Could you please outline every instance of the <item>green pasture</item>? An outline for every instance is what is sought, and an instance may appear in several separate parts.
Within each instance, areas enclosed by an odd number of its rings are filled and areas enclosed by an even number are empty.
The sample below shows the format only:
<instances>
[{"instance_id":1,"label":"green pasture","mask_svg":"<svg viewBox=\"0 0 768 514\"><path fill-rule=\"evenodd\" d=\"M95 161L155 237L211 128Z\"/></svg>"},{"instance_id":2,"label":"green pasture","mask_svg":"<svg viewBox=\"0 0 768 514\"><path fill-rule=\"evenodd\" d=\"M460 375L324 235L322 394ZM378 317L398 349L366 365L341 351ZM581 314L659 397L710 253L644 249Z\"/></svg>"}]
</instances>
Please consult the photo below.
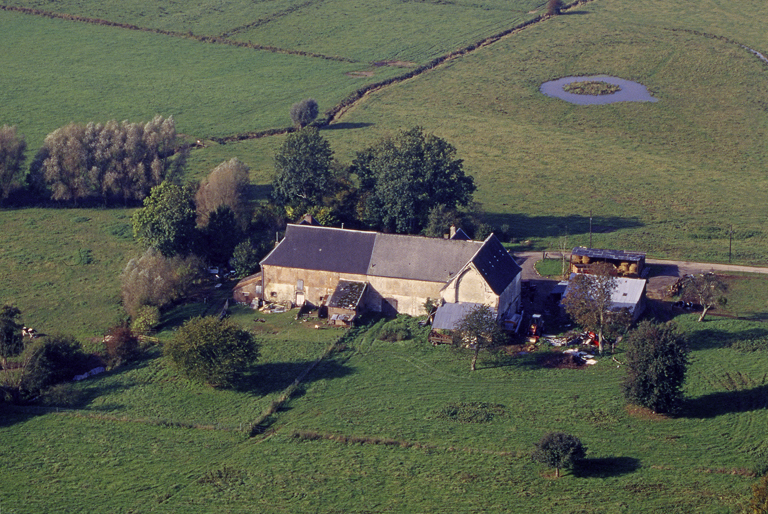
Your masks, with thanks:
<instances>
[{"instance_id":1,"label":"green pasture","mask_svg":"<svg viewBox=\"0 0 768 514\"><path fill-rule=\"evenodd\" d=\"M157 114L175 117L178 132L203 139L291 125L289 107L302 98L314 97L324 111L368 81L380 80L398 73L396 68L380 67L372 77L362 79L346 74L358 70L360 65L200 42L163 35L43 18L11 12L0 12L0 28L6 36L0 43L0 52L4 57L4 72L0 78L0 123L15 125L26 136L31 156L40 147L45 135L70 122L121 120L145 121Z\"/></svg>"},{"instance_id":2,"label":"green pasture","mask_svg":"<svg viewBox=\"0 0 768 514\"><path fill-rule=\"evenodd\" d=\"M423 338L390 344L376 339L381 322L356 337L309 375L297 394L278 412L268 433L249 439L240 428L255 416L343 331L328 329L318 330L286 313L256 324L264 340L257 378L235 391L221 391L188 383L167 370L157 351L138 363L70 387L75 403L61 408L6 410L0 428L2 437L15 451L3 453L0 503L8 512L83 511L108 499L113 512L169 512L181 510L239 512L256 508L265 512L443 512L449 506L456 512L730 512L747 497L757 456L765 446L763 428L768 420L764 404L766 356L762 352L744 354L727 347L731 341L768 335L762 323L715 319L698 324L694 314L679 317L680 326L691 336L692 355L686 388L688 402L680 417L666 418L626 409L618 388L624 372L607 356L588 369L543 369L534 355L485 357L475 373L469 371L469 356L428 344ZM529 458L533 443L551 429L574 433L590 448L585 464L559 479ZM485 423L460 423L441 414L450 403L495 403L496 415ZM234 316L247 326L254 326L253 314L242 309Z\"/></svg>"},{"instance_id":3,"label":"green pasture","mask_svg":"<svg viewBox=\"0 0 768 514\"><path fill-rule=\"evenodd\" d=\"M328 133L339 155L348 155L368 142L405 126L419 124L453 142L479 185L475 198L485 206L494 225L509 224L517 240L531 240L533 248L556 248L560 236L568 236L569 245L587 244L590 214L593 218L593 246L648 251L654 255L718 261L728 260L728 228L733 225L733 255L736 262L765 262L766 236L764 229L768 191L765 172L768 160L764 143L768 120L764 106L768 99L768 65L739 45L667 27L686 25L675 17L662 26L651 4L632 2L592 2L579 7L575 13L543 22L413 79L370 95L339 121L360 129ZM643 83L659 101L655 103L623 103L599 106L578 106L540 94L539 85L566 75L608 74ZM733 5L732 16L738 14L746 27L755 27L743 5ZM758 11L764 4L752 3Z\"/></svg>"}]
</instances>

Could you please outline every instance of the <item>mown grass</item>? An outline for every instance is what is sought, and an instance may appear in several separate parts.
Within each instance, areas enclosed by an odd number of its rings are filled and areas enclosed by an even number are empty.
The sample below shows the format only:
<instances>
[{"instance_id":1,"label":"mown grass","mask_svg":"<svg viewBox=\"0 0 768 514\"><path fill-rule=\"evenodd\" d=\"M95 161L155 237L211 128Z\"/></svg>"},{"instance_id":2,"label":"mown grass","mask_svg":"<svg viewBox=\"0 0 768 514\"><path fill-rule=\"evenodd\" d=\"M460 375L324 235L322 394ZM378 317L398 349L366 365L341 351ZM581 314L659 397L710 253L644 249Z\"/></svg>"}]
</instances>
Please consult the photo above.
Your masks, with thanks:
<instances>
[{"instance_id":1,"label":"mown grass","mask_svg":"<svg viewBox=\"0 0 768 514\"><path fill-rule=\"evenodd\" d=\"M677 320L690 337L693 351L686 387L688 402L681 417L667 418L625 409L618 386L624 372L608 357L586 370L540 369L533 357L484 357L477 372L469 372L469 356L430 346L425 340L385 343L375 337L381 323L346 344L346 349L311 373L303 389L277 413L269 435L247 440L237 425L271 397L256 391L222 391L180 383L162 369L161 357L90 381L84 388L98 394L86 407L62 413L18 412L5 414L0 433L24 458L3 454L2 505L8 509L56 510L59 495L68 497L67 510L79 511L109 495L112 509L167 512L182 509L239 511L256 507L265 512L342 511L442 512L448 505L453 511L536 512L730 512L747 495L768 411L752 401L764 399L766 355L731 350L727 342L762 329L763 324L725 319L696 323L694 314ZM340 330L313 330L288 314L268 317L264 332L280 331L266 337L262 364L307 361ZM558 480L528 457L534 442L551 429L575 433L590 449L586 463ZM495 415L463 423L443 414L448 406L490 404ZM148 410L168 408L164 426L148 422ZM114 412L100 412L100 405L120 405ZM10 487L25 476L25 488ZM124 374L124 389L113 385ZM187 445L185 458L176 455Z\"/></svg>"}]
</instances>

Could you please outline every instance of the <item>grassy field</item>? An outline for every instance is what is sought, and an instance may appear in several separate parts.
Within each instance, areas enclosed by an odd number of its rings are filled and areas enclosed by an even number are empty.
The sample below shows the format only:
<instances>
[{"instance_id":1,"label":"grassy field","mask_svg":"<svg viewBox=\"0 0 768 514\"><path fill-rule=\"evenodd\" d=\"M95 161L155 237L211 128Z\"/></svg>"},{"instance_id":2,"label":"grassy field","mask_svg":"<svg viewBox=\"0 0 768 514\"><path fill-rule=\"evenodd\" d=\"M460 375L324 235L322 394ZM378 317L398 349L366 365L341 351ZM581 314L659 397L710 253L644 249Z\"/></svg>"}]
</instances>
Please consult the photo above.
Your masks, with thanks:
<instances>
[{"instance_id":1,"label":"grassy field","mask_svg":"<svg viewBox=\"0 0 768 514\"><path fill-rule=\"evenodd\" d=\"M142 361L66 388L57 407L2 410L0 512L92 512L95 505L116 512L516 512L731 512L748 496L752 470L766 446L766 352L740 352L728 345L768 338L764 278L733 277L727 313L755 321L712 317L698 325L695 314L678 317L694 348L685 391L689 400L681 417L665 418L626 408L618 389L624 370L607 358L584 370L545 369L532 356L487 358L470 374L468 358L418 340L387 344L375 338L379 325L345 343L345 349L322 363L274 417L266 433L250 439L248 426L342 333L294 321L292 312L255 324L253 311L235 309L233 317L265 339L257 372L233 391L191 385L167 369L157 346ZM727 261L729 227L734 228L734 262L765 263L767 199L768 66L739 45L768 54L765 2L596 0L479 49L407 81L370 94L324 131L342 163L382 136L419 123L457 146L493 224L510 226L518 248L555 249L562 235L573 245L585 244L592 214L595 246L648 251L655 256ZM0 10L4 72L0 77L0 123L17 124L34 153L47 133L70 121L147 120L155 114L174 115L180 132L203 139L287 126L290 104L311 96L326 110L357 88L413 69L372 64L393 59L418 65L540 14L544 2L374 2L366 0L169 3L7 0L1 3L138 25L139 31ZM67 332L88 340L122 317L117 275L138 248L130 238L129 209L28 209L0 211L0 302L15 302L27 323L44 332ZM640 81L660 100L656 103L579 107L539 94L540 83L566 75L599 73ZM192 154L187 177L199 179L221 161L236 156L251 166L257 198L267 198L274 152L281 136L208 146ZM534 442L551 429L576 433L590 449L586 464L558 480L528 457ZM497 415L486 423L460 423L445 415L446 406L491 403ZM168 313L159 339L169 338L174 325L211 307L191 304ZM280 48L280 53L199 41L199 35Z\"/></svg>"},{"instance_id":2,"label":"grassy field","mask_svg":"<svg viewBox=\"0 0 768 514\"><path fill-rule=\"evenodd\" d=\"M718 319L697 325L694 314L678 319L691 338L693 350L686 388L689 400L681 417L666 418L626 409L618 389L623 372L607 356L594 367L581 370L544 369L533 356L484 358L477 372L469 372L469 356L429 345L423 338L397 343L381 342L374 337L382 323L346 343L345 349L316 369L295 397L280 410L268 434L249 439L241 429L342 331L314 329L288 315L270 316L260 328L264 343L258 381L238 391L220 391L187 383L167 370L157 353L137 364L72 387L76 404L60 412L30 409L4 413L0 433L15 451L3 454L0 503L8 512L79 512L108 501L112 512L170 512L180 510L239 512L256 509L266 512L444 512L448 504L456 512L730 512L747 495L758 453L764 449L766 357L763 353L740 353L726 346L730 341L768 335L762 323ZM590 449L586 464L558 479L528 457L535 441L551 429L576 433ZM443 413L449 404L494 403L496 415L482 423L460 423ZM235 318L252 327L252 313L240 312Z\"/></svg>"}]
</instances>

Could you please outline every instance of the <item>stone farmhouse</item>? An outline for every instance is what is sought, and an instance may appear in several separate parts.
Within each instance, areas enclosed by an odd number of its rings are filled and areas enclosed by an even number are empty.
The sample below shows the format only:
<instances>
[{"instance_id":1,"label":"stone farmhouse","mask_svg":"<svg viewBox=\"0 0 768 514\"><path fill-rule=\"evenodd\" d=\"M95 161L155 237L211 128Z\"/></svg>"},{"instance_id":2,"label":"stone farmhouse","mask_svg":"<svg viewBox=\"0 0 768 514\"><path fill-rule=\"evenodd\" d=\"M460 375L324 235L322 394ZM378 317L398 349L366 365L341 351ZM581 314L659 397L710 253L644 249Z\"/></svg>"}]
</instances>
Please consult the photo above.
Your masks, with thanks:
<instances>
[{"instance_id":1,"label":"stone farmhouse","mask_svg":"<svg viewBox=\"0 0 768 514\"><path fill-rule=\"evenodd\" d=\"M492 307L501 319L516 313L520 305L521 269L493 234L483 241L431 238L353 230L300 224L287 226L285 236L261 263L261 273L245 279L235 288L235 300L249 302L254 299L303 305L306 301L315 306L332 305L340 316L353 317L357 312L372 311L392 314L401 313L415 316L427 314L424 306L428 299L437 305L448 303L481 303Z\"/></svg>"}]
</instances>

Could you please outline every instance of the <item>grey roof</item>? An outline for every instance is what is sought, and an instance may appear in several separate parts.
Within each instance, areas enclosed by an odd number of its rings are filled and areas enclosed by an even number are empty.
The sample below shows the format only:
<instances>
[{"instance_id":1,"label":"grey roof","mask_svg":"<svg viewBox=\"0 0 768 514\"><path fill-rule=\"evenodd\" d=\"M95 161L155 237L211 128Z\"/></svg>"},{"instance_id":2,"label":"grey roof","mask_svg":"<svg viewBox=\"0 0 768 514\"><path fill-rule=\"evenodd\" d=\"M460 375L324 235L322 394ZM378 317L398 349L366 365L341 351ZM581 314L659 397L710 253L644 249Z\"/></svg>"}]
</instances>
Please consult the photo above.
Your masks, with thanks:
<instances>
[{"instance_id":1,"label":"grey roof","mask_svg":"<svg viewBox=\"0 0 768 514\"><path fill-rule=\"evenodd\" d=\"M273 265L294 268L357 274L366 274L377 233L306 225L292 225L287 226L285 236L281 242L261 261L261 265Z\"/></svg>"},{"instance_id":2,"label":"grey roof","mask_svg":"<svg viewBox=\"0 0 768 514\"><path fill-rule=\"evenodd\" d=\"M646 279L641 279L618 277L614 277L616 287L612 293L611 299L612 303L612 309L616 309L627 308L630 312L634 312L634 310L642 298L646 285ZM569 279L569 284L576 274L572 273ZM563 297L568 296L568 288L567 286ZM595 277L592 275L588 275L584 274L579 276L590 277Z\"/></svg>"},{"instance_id":3,"label":"grey roof","mask_svg":"<svg viewBox=\"0 0 768 514\"><path fill-rule=\"evenodd\" d=\"M450 239L457 240L471 240L471 238L464 232L462 228L458 228L455 233Z\"/></svg>"},{"instance_id":4,"label":"grey roof","mask_svg":"<svg viewBox=\"0 0 768 514\"><path fill-rule=\"evenodd\" d=\"M470 263L475 265L494 292L500 294L522 270L493 234L483 242L380 233L306 225L288 225L284 238L260 264L266 265L403 279L446 283Z\"/></svg>"},{"instance_id":5,"label":"grey roof","mask_svg":"<svg viewBox=\"0 0 768 514\"><path fill-rule=\"evenodd\" d=\"M432 329L438 329L453 330L464 317L475 308L483 304L463 302L461 303L446 303L439 307L436 311L432 325Z\"/></svg>"},{"instance_id":6,"label":"grey roof","mask_svg":"<svg viewBox=\"0 0 768 514\"><path fill-rule=\"evenodd\" d=\"M491 234L484 243L472 260L473 265L474 264L495 294L500 295L509 285L521 271L521 267L517 264L508 251L503 247L498 239L495 235Z\"/></svg>"},{"instance_id":7,"label":"grey roof","mask_svg":"<svg viewBox=\"0 0 768 514\"><path fill-rule=\"evenodd\" d=\"M642 252L630 252L622 250L596 249L581 247L576 247L571 251L572 255L585 256L598 259L608 259L625 261L630 262L639 262L645 260L646 254Z\"/></svg>"},{"instance_id":8,"label":"grey roof","mask_svg":"<svg viewBox=\"0 0 768 514\"><path fill-rule=\"evenodd\" d=\"M481 247L483 243L476 241L448 240L440 238L429 238L425 237L378 233L368 268L368 275L385 277L442 282L447 282L470 260Z\"/></svg>"}]
</instances>

